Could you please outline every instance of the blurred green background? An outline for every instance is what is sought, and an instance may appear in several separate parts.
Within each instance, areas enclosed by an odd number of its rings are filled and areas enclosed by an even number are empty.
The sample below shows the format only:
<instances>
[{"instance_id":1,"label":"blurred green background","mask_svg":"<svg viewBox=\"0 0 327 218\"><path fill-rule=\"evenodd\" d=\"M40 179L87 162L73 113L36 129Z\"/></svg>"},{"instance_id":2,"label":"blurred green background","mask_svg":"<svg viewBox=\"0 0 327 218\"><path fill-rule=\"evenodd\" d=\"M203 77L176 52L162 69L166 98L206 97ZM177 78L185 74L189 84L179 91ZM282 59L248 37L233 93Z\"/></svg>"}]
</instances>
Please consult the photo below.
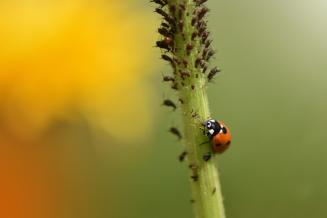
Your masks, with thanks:
<instances>
[{"instance_id":1,"label":"blurred green background","mask_svg":"<svg viewBox=\"0 0 327 218\"><path fill-rule=\"evenodd\" d=\"M327 199L327 151L325 134L327 118L327 73L327 42L326 14L327 2L322 0L304 1L261 1L257 0L243 1L209 1L209 27L217 54L211 65L218 65L223 71L208 88L210 106L213 118L224 120L233 133L233 142L231 148L224 154L216 158L219 166L227 217L232 218L320 218L327 217L327 210L325 206ZM151 113L151 122L141 137L128 141L112 136L98 126L91 126L87 118L75 108L73 118L67 119L59 116L42 133L44 142L40 149L44 157L45 171L58 172L45 177L45 183L50 182L53 177L60 181L60 187L55 194L60 211L56 217L69 218L106 218L159 218L170 217L187 218L192 217L189 182L186 164L177 161L177 157L183 148L176 138L167 132L171 125L180 126L178 114L160 106L162 98L173 95L165 84L161 83L163 72L170 72L170 68L159 60L160 52L152 46L158 36L154 35L157 25L160 21L157 15L152 12L155 6L143 1L132 1L122 8L122 13L137 12L147 17L140 27L143 31L135 32L139 37L153 40L150 44L148 40L138 41L143 48L148 48L154 59L154 66L141 70L146 72L141 83L147 87L146 97L148 104L144 104ZM142 120L138 120L134 128L126 132L119 126L126 137L134 131ZM124 118L125 114L118 110L115 116ZM123 93L130 93L131 89L125 88ZM131 105L127 110L134 110ZM125 40L134 41L132 37ZM117 107L113 104L108 107ZM119 98L115 103L119 104Z\"/></svg>"}]
</instances>

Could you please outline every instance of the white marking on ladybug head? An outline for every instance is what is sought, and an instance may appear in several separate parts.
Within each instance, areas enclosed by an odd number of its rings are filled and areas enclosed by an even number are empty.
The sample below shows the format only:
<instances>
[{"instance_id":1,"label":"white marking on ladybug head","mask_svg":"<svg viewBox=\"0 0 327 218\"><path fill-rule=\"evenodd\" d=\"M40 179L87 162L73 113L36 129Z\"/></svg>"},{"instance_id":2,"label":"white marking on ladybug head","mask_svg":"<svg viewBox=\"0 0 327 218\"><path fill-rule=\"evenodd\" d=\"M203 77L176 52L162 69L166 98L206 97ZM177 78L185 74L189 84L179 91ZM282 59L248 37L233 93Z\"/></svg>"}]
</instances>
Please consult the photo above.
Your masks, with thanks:
<instances>
[{"instance_id":1,"label":"white marking on ladybug head","mask_svg":"<svg viewBox=\"0 0 327 218\"><path fill-rule=\"evenodd\" d=\"M211 129L208 131L210 135L213 135L214 134L214 130L212 129Z\"/></svg>"}]
</instances>

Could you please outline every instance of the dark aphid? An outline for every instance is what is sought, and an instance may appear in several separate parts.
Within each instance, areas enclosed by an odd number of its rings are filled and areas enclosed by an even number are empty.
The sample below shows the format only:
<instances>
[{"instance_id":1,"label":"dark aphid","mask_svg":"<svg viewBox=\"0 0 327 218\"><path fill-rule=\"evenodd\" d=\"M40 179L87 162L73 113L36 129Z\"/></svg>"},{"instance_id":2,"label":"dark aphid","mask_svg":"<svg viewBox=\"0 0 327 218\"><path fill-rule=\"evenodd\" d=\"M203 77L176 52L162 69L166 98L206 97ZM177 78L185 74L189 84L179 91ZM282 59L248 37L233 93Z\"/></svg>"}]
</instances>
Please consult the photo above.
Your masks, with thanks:
<instances>
[{"instance_id":1,"label":"dark aphid","mask_svg":"<svg viewBox=\"0 0 327 218\"><path fill-rule=\"evenodd\" d=\"M169 45L167 44L165 40L161 40L163 41L158 41L156 42L156 46L162 49L167 49L165 50L170 51Z\"/></svg>"},{"instance_id":2,"label":"dark aphid","mask_svg":"<svg viewBox=\"0 0 327 218\"><path fill-rule=\"evenodd\" d=\"M198 28L198 33L199 37L203 35L203 34L206 30L207 27L203 25Z\"/></svg>"},{"instance_id":3,"label":"dark aphid","mask_svg":"<svg viewBox=\"0 0 327 218\"><path fill-rule=\"evenodd\" d=\"M194 1L196 4L196 6L199 6L206 2L208 0L194 0Z\"/></svg>"},{"instance_id":4,"label":"dark aphid","mask_svg":"<svg viewBox=\"0 0 327 218\"><path fill-rule=\"evenodd\" d=\"M162 7L165 7L163 6L167 5L167 1L165 0L152 0L149 2L153 2L158 4Z\"/></svg>"},{"instance_id":5,"label":"dark aphid","mask_svg":"<svg viewBox=\"0 0 327 218\"><path fill-rule=\"evenodd\" d=\"M211 46L212 40L208 40L206 41L205 42L205 48L209 48L210 44Z\"/></svg>"},{"instance_id":6,"label":"dark aphid","mask_svg":"<svg viewBox=\"0 0 327 218\"><path fill-rule=\"evenodd\" d=\"M183 80L187 77L190 77L190 73L186 71L182 71L181 73L180 71L180 75Z\"/></svg>"},{"instance_id":7,"label":"dark aphid","mask_svg":"<svg viewBox=\"0 0 327 218\"><path fill-rule=\"evenodd\" d=\"M169 24L163 22L162 24L161 22L161 26L168 29L170 28Z\"/></svg>"},{"instance_id":8,"label":"dark aphid","mask_svg":"<svg viewBox=\"0 0 327 218\"><path fill-rule=\"evenodd\" d=\"M204 59L205 61L206 57L206 56L209 51L209 49L208 48L204 48L202 52L202 59Z\"/></svg>"},{"instance_id":9,"label":"dark aphid","mask_svg":"<svg viewBox=\"0 0 327 218\"><path fill-rule=\"evenodd\" d=\"M190 54L194 46L190 43L189 42L186 46L186 51L187 55L191 55Z\"/></svg>"},{"instance_id":10,"label":"dark aphid","mask_svg":"<svg viewBox=\"0 0 327 218\"><path fill-rule=\"evenodd\" d=\"M203 68L202 73L205 74L206 72L208 67L207 66L206 64Z\"/></svg>"},{"instance_id":11,"label":"dark aphid","mask_svg":"<svg viewBox=\"0 0 327 218\"><path fill-rule=\"evenodd\" d=\"M180 9L184 11L186 10L186 8L185 4L179 4Z\"/></svg>"},{"instance_id":12,"label":"dark aphid","mask_svg":"<svg viewBox=\"0 0 327 218\"><path fill-rule=\"evenodd\" d=\"M168 107L172 107L174 111L175 111L177 107L175 103L171 100L170 99L166 99L163 101L163 105Z\"/></svg>"},{"instance_id":13,"label":"dark aphid","mask_svg":"<svg viewBox=\"0 0 327 218\"><path fill-rule=\"evenodd\" d=\"M174 77L170 76L163 76L163 81L166 82L170 81L173 82L175 81Z\"/></svg>"},{"instance_id":14,"label":"dark aphid","mask_svg":"<svg viewBox=\"0 0 327 218\"><path fill-rule=\"evenodd\" d=\"M184 26L184 24L183 20L180 20L178 24L180 30L182 31Z\"/></svg>"},{"instance_id":15,"label":"dark aphid","mask_svg":"<svg viewBox=\"0 0 327 218\"><path fill-rule=\"evenodd\" d=\"M198 175L198 167L196 165L190 164L189 167L190 168L192 172L192 176L190 177L194 180L192 181L197 181L199 176Z\"/></svg>"},{"instance_id":16,"label":"dark aphid","mask_svg":"<svg viewBox=\"0 0 327 218\"><path fill-rule=\"evenodd\" d=\"M205 60L204 62L203 59L200 63L200 67L203 68L206 66Z\"/></svg>"},{"instance_id":17,"label":"dark aphid","mask_svg":"<svg viewBox=\"0 0 327 218\"><path fill-rule=\"evenodd\" d=\"M198 181L199 176L197 175L192 175L191 178L194 182Z\"/></svg>"},{"instance_id":18,"label":"dark aphid","mask_svg":"<svg viewBox=\"0 0 327 218\"><path fill-rule=\"evenodd\" d=\"M174 64L173 59L169 56L165 54L162 54L161 57L162 59L171 63Z\"/></svg>"},{"instance_id":19,"label":"dark aphid","mask_svg":"<svg viewBox=\"0 0 327 218\"><path fill-rule=\"evenodd\" d=\"M175 90L178 90L178 84L176 82L172 84L171 88Z\"/></svg>"},{"instance_id":20,"label":"dark aphid","mask_svg":"<svg viewBox=\"0 0 327 218\"><path fill-rule=\"evenodd\" d=\"M173 14L175 14L176 10L176 6L175 5L171 5L169 8L169 11Z\"/></svg>"},{"instance_id":21,"label":"dark aphid","mask_svg":"<svg viewBox=\"0 0 327 218\"><path fill-rule=\"evenodd\" d=\"M185 104L184 103L183 99L180 98L178 99L181 104Z\"/></svg>"},{"instance_id":22,"label":"dark aphid","mask_svg":"<svg viewBox=\"0 0 327 218\"><path fill-rule=\"evenodd\" d=\"M195 201L194 199L190 199L190 201L192 204L196 202Z\"/></svg>"},{"instance_id":23,"label":"dark aphid","mask_svg":"<svg viewBox=\"0 0 327 218\"><path fill-rule=\"evenodd\" d=\"M177 136L179 140L183 137L182 136L179 130L175 127L171 127L169 130L171 133Z\"/></svg>"},{"instance_id":24,"label":"dark aphid","mask_svg":"<svg viewBox=\"0 0 327 218\"><path fill-rule=\"evenodd\" d=\"M163 16L164 18L169 17L170 17L164 10L160 8L156 8L155 11L157 13Z\"/></svg>"},{"instance_id":25,"label":"dark aphid","mask_svg":"<svg viewBox=\"0 0 327 218\"><path fill-rule=\"evenodd\" d=\"M197 20L196 16L195 18L194 16L191 21L191 25L194 26Z\"/></svg>"},{"instance_id":26,"label":"dark aphid","mask_svg":"<svg viewBox=\"0 0 327 218\"><path fill-rule=\"evenodd\" d=\"M157 13L163 16L164 18L169 24L174 26L175 24L175 22L173 18L167 14L164 10L160 8L156 8L155 11Z\"/></svg>"},{"instance_id":27,"label":"dark aphid","mask_svg":"<svg viewBox=\"0 0 327 218\"><path fill-rule=\"evenodd\" d=\"M195 68L196 68L201 64L202 60L201 58L197 58L195 61Z\"/></svg>"},{"instance_id":28,"label":"dark aphid","mask_svg":"<svg viewBox=\"0 0 327 218\"><path fill-rule=\"evenodd\" d=\"M215 67L209 72L209 73L207 77L209 82L210 82L217 73L221 71L219 68Z\"/></svg>"},{"instance_id":29,"label":"dark aphid","mask_svg":"<svg viewBox=\"0 0 327 218\"><path fill-rule=\"evenodd\" d=\"M160 34L166 37L171 37L172 35L167 28L159 28L158 31Z\"/></svg>"},{"instance_id":30,"label":"dark aphid","mask_svg":"<svg viewBox=\"0 0 327 218\"><path fill-rule=\"evenodd\" d=\"M185 158L187 155L187 151L183 151L178 157L179 161L182 162L183 162Z\"/></svg>"},{"instance_id":31,"label":"dark aphid","mask_svg":"<svg viewBox=\"0 0 327 218\"><path fill-rule=\"evenodd\" d=\"M209 59L216 53L212 50L210 50L207 55L206 60L207 61L211 60Z\"/></svg>"},{"instance_id":32,"label":"dark aphid","mask_svg":"<svg viewBox=\"0 0 327 218\"><path fill-rule=\"evenodd\" d=\"M197 32L193 32L192 35L191 39L192 38L193 41L195 39L198 34Z\"/></svg>"},{"instance_id":33,"label":"dark aphid","mask_svg":"<svg viewBox=\"0 0 327 218\"><path fill-rule=\"evenodd\" d=\"M214 187L212 191L213 196L216 192L216 187Z\"/></svg>"},{"instance_id":34,"label":"dark aphid","mask_svg":"<svg viewBox=\"0 0 327 218\"><path fill-rule=\"evenodd\" d=\"M173 56L173 61L179 65L181 64L181 62L178 58L174 57Z\"/></svg>"},{"instance_id":35,"label":"dark aphid","mask_svg":"<svg viewBox=\"0 0 327 218\"><path fill-rule=\"evenodd\" d=\"M193 90L195 89L195 85L192 84L191 87L192 91Z\"/></svg>"},{"instance_id":36,"label":"dark aphid","mask_svg":"<svg viewBox=\"0 0 327 218\"><path fill-rule=\"evenodd\" d=\"M207 7L203 6L204 7L201 7L197 14L199 20L201 20L209 10Z\"/></svg>"},{"instance_id":37,"label":"dark aphid","mask_svg":"<svg viewBox=\"0 0 327 218\"><path fill-rule=\"evenodd\" d=\"M211 159L212 155L210 152L207 153L203 155L203 160L205 161L209 161Z\"/></svg>"},{"instance_id":38,"label":"dark aphid","mask_svg":"<svg viewBox=\"0 0 327 218\"><path fill-rule=\"evenodd\" d=\"M202 35L202 43L204 44L205 43L207 39L210 34L210 32L206 31L204 31Z\"/></svg>"}]
</instances>

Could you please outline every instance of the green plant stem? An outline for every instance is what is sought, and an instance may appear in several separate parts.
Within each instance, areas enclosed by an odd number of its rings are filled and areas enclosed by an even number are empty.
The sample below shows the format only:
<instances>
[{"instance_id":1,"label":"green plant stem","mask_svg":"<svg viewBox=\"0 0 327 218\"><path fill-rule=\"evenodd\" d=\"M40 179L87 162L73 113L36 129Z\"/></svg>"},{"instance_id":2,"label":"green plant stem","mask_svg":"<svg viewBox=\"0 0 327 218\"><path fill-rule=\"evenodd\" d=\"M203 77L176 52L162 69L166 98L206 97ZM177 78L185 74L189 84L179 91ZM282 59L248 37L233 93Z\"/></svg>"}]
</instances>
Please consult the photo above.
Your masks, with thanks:
<instances>
[{"instance_id":1,"label":"green plant stem","mask_svg":"<svg viewBox=\"0 0 327 218\"><path fill-rule=\"evenodd\" d=\"M178 30L174 36L176 51L175 55L177 59L187 61L188 66L178 65L175 68L175 74L185 71L190 73L190 77L186 79L180 77L176 77L178 84L182 83L185 85L179 85L178 88L179 97L183 100L182 109L184 132L184 141L188 155L187 159L190 170L191 179L192 201L195 213L197 218L225 218L224 208L217 167L212 158L206 162L203 158L203 155L212 152L211 143L201 144L208 140L200 128L200 121L206 121L210 116L206 88L207 79L200 68L195 66L196 60L203 48L198 37L192 40L192 33L198 30L191 25L192 13L196 10L196 6L194 2L190 0L170 0L167 6L178 6L181 4L185 5L186 9L182 16L178 17L178 22L183 22L183 30ZM188 54L186 48L187 44L193 44L193 49Z\"/></svg>"}]
</instances>

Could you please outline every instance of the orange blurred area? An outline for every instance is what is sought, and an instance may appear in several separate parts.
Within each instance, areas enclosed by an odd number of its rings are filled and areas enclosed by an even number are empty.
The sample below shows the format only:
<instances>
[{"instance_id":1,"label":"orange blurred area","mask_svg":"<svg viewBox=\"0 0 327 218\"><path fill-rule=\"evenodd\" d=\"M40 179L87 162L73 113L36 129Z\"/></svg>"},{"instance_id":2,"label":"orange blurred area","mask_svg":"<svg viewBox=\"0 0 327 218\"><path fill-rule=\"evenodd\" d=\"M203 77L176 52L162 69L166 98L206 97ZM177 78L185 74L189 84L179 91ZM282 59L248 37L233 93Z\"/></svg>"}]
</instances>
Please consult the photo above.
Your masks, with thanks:
<instances>
[{"instance_id":1,"label":"orange blurred area","mask_svg":"<svg viewBox=\"0 0 327 218\"><path fill-rule=\"evenodd\" d=\"M16 218L87 217L92 185L92 158L87 149L92 151L115 145L109 140L118 141L137 146L135 141L143 140L150 131L152 116L148 106L149 87L143 82L151 66L151 47L143 44L153 40L154 34L142 25L148 18L140 12L134 11L127 7L122 7L122 2L109 3L105 1L41 1L36 0L12 1L0 2L0 184L0 218ZM99 130L107 143L91 143L93 136ZM138 31L151 34L134 34ZM126 138L126 131L130 133Z\"/></svg>"}]
</instances>

